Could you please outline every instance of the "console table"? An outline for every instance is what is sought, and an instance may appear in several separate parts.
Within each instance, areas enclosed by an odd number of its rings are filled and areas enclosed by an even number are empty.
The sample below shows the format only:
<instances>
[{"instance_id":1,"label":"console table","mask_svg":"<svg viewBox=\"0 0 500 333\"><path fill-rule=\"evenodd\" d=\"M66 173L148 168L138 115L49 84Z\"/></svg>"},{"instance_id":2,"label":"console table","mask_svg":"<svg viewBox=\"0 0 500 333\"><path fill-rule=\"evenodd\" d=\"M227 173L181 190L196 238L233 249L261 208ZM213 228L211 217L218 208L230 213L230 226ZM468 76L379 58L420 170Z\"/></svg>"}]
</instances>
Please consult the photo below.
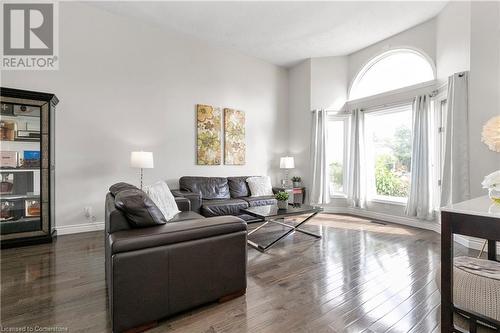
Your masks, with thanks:
<instances>
[{"instance_id":1,"label":"console table","mask_svg":"<svg viewBox=\"0 0 500 333\"><path fill-rule=\"evenodd\" d=\"M460 332L454 327L453 320L453 315L454 311L467 315L472 318L472 321L479 320L486 322L482 317L476 314L472 314L463 309L457 308L453 302L453 235L458 234L486 239L488 243L488 260L497 260L496 242L500 240L500 205L494 203L486 196L484 196L441 208L441 320L441 331L446 333L453 332Z\"/></svg>"}]
</instances>

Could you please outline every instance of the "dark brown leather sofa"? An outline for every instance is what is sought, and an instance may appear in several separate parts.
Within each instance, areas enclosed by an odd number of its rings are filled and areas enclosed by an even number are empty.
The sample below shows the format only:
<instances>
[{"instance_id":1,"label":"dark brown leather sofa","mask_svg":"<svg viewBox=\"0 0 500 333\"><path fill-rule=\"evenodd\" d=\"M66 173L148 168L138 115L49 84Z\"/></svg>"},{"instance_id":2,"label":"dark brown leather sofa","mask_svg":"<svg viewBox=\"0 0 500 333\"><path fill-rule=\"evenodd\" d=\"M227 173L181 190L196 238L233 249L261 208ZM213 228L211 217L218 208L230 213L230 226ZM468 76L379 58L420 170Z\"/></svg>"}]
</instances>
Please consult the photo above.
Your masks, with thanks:
<instances>
[{"instance_id":1,"label":"dark brown leather sofa","mask_svg":"<svg viewBox=\"0 0 500 333\"><path fill-rule=\"evenodd\" d=\"M190 201L192 210L206 217L221 216L230 215L237 216L248 222L255 221L255 218L249 215L240 213L242 209L254 206L273 205L277 203L276 199L272 196L252 197L246 181L249 176L227 177L210 177L184 176L179 179L179 190L172 190L173 196L186 198Z\"/></svg>"},{"instance_id":2,"label":"dark brown leather sofa","mask_svg":"<svg viewBox=\"0 0 500 333\"><path fill-rule=\"evenodd\" d=\"M247 235L246 224L243 220L233 216L206 218L190 210L191 204L187 198L176 198L180 213L172 220L163 225L141 228L132 228L124 214L116 209L113 195L108 192L105 205L105 254L106 280L112 328L114 333L140 327L144 328L160 319L203 304L244 294L246 287L246 266L247 256L246 239Z\"/></svg>"}]
</instances>

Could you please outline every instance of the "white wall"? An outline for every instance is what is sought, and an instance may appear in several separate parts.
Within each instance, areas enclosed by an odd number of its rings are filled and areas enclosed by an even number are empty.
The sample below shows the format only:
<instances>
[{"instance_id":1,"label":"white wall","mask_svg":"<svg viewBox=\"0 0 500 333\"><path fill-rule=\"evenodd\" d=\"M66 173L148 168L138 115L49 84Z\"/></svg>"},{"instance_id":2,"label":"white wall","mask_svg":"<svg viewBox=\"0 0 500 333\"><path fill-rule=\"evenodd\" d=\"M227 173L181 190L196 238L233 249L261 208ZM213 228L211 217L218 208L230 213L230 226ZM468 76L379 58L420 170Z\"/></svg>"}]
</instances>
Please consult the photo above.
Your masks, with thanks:
<instances>
[{"instance_id":1,"label":"white wall","mask_svg":"<svg viewBox=\"0 0 500 333\"><path fill-rule=\"evenodd\" d=\"M347 65L347 56L340 56L338 57L330 57L312 58L311 60L311 110L317 109L340 110L347 100L347 84L348 80Z\"/></svg>"},{"instance_id":2,"label":"white wall","mask_svg":"<svg viewBox=\"0 0 500 333\"><path fill-rule=\"evenodd\" d=\"M295 158L295 169L292 170L291 175L301 177L304 185L310 188L310 149L311 127L311 60L306 60L290 69L288 74L289 84L289 118L288 122L289 128L289 154Z\"/></svg>"},{"instance_id":3,"label":"white wall","mask_svg":"<svg viewBox=\"0 0 500 333\"><path fill-rule=\"evenodd\" d=\"M470 94L469 133L470 161L470 175L471 197L486 195L486 191L482 189L480 184L484 176L500 168L500 154L490 150L480 141L482 128L486 121L492 117L500 115L500 6L500 2L473 2L471 6L471 36L470 59Z\"/></svg>"},{"instance_id":4,"label":"white wall","mask_svg":"<svg viewBox=\"0 0 500 333\"><path fill-rule=\"evenodd\" d=\"M79 3L60 2L60 69L56 71L2 71L2 86L56 93L60 100L56 121L56 218L58 226L86 223L82 207L92 205L98 221L103 221L104 197L109 186L118 181L138 182L138 172L129 167L129 151L141 149L154 151L155 157L155 169L145 171L145 179L147 183L166 178L173 186L181 175L221 175L272 174L277 182L278 158L287 151L288 124L287 107L288 86L286 70L243 55L209 46L192 38L159 30L152 26L114 15L91 6ZM235 108L246 111L247 162L245 166L196 166L195 161L195 105L198 103Z\"/></svg>"},{"instance_id":5,"label":"white wall","mask_svg":"<svg viewBox=\"0 0 500 333\"><path fill-rule=\"evenodd\" d=\"M470 14L471 6L471 2L449 2L436 18L436 51L437 77L440 82L446 82L448 77L452 74L470 69L470 51L471 29L471 19Z\"/></svg>"}]
</instances>

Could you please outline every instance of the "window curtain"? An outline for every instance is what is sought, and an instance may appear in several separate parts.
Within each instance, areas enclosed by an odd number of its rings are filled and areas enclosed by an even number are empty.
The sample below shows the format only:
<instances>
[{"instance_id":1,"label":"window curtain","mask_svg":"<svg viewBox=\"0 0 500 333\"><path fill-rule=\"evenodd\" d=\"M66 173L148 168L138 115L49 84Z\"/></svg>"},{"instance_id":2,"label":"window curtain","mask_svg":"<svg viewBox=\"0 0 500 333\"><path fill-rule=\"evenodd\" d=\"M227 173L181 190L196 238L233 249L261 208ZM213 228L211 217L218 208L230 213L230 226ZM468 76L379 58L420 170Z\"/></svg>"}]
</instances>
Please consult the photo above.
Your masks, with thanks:
<instances>
[{"instance_id":1,"label":"window curtain","mask_svg":"<svg viewBox=\"0 0 500 333\"><path fill-rule=\"evenodd\" d=\"M311 187L310 202L313 204L328 204L330 201L329 189L328 168L326 158L327 128L328 115L326 110L314 110L312 113L313 118L312 123L311 156L312 185Z\"/></svg>"},{"instance_id":2,"label":"window curtain","mask_svg":"<svg viewBox=\"0 0 500 333\"><path fill-rule=\"evenodd\" d=\"M430 121L430 98L427 94L416 97L413 103L413 119L412 142L411 165L411 178L409 195L406 208L406 214L410 216L415 216L419 219L433 220L433 219L431 169L430 158L431 151L430 148L430 134L429 130L431 126Z\"/></svg>"},{"instance_id":3,"label":"window curtain","mask_svg":"<svg viewBox=\"0 0 500 333\"><path fill-rule=\"evenodd\" d=\"M348 199L352 207L365 208L366 206L366 173L364 169L365 163L364 140L364 115L361 109L355 109L351 111L350 124L351 127L350 132L350 142L348 166L348 186L347 191Z\"/></svg>"},{"instance_id":4,"label":"window curtain","mask_svg":"<svg viewBox=\"0 0 500 333\"><path fill-rule=\"evenodd\" d=\"M444 155L441 194L441 206L466 200L470 198L469 169L469 153L468 140L469 136L468 123L469 101L468 102L469 86L469 72L461 72L450 76L448 81L447 110L445 120L445 150Z\"/></svg>"}]
</instances>

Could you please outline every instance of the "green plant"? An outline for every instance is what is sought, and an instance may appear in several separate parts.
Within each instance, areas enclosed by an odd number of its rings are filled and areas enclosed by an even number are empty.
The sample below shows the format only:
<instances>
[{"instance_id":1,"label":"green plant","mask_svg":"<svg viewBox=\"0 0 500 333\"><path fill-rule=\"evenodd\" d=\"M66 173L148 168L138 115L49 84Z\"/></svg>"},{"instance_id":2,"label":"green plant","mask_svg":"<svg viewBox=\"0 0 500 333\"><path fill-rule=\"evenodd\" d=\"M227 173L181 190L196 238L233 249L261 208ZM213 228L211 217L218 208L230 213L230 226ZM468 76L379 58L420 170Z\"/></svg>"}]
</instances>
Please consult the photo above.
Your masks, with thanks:
<instances>
[{"instance_id":1,"label":"green plant","mask_svg":"<svg viewBox=\"0 0 500 333\"><path fill-rule=\"evenodd\" d=\"M336 188L341 188L343 184L343 167L341 163L337 162L333 162L329 165L330 175L330 181L334 184Z\"/></svg>"},{"instance_id":2,"label":"green plant","mask_svg":"<svg viewBox=\"0 0 500 333\"><path fill-rule=\"evenodd\" d=\"M394 166L397 164L397 160L388 155L382 155L377 158L375 168L375 179L376 191L378 195L384 195L398 197L404 197L408 196L409 188L409 182L402 177L401 172L396 171Z\"/></svg>"},{"instance_id":3,"label":"green plant","mask_svg":"<svg viewBox=\"0 0 500 333\"><path fill-rule=\"evenodd\" d=\"M281 191L275 194L275 196L276 200L281 201L287 201L289 199L289 195L288 193L284 191Z\"/></svg>"},{"instance_id":4,"label":"green plant","mask_svg":"<svg viewBox=\"0 0 500 333\"><path fill-rule=\"evenodd\" d=\"M291 178L292 182L301 182L301 177L295 176Z\"/></svg>"}]
</instances>

